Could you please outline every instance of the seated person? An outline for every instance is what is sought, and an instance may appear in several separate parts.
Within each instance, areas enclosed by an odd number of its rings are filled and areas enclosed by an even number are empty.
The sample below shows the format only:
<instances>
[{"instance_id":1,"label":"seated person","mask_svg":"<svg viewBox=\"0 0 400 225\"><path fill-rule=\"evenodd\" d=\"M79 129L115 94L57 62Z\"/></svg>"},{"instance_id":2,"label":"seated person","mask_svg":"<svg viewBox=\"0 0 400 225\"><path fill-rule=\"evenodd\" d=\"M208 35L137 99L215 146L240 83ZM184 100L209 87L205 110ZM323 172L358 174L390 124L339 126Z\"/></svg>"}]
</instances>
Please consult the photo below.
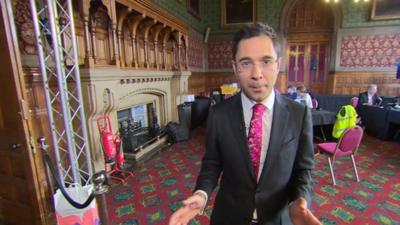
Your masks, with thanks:
<instances>
[{"instance_id":1,"label":"seated person","mask_svg":"<svg viewBox=\"0 0 400 225\"><path fill-rule=\"evenodd\" d=\"M367 91L365 92L360 93L358 99L358 105L365 105L378 106L382 103L382 99L377 93L377 85L375 84L371 84L367 86Z\"/></svg>"},{"instance_id":2,"label":"seated person","mask_svg":"<svg viewBox=\"0 0 400 225\"><path fill-rule=\"evenodd\" d=\"M394 102L393 108L398 109L400 109L400 96L397 96L394 101L393 104Z\"/></svg>"},{"instance_id":3,"label":"seated person","mask_svg":"<svg viewBox=\"0 0 400 225\"><path fill-rule=\"evenodd\" d=\"M307 106L312 109L313 107L311 96L308 93L307 89L303 86L299 86L297 89L297 98L294 100L302 104Z\"/></svg>"},{"instance_id":4,"label":"seated person","mask_svg":"<svg viewBox=\"0 0 400 225\"><path fill-rule=\"evenodd\" d=\"M298 96L297 97L296 87L293 85L289 85L287 89L287 93L285 95L289 98L293 99L294 101Z\"/></svg>"},{"instance_id":5,"label":"seated person","mask_svg":"<svg viewBox=\"0 0 400 225\"><path fill-rule=\"evenodd\" d=\"M310 95L311 99L315 99L315 97L312 93L310 89L307 89L307 93Z\"/></svg>"}]
</instances>

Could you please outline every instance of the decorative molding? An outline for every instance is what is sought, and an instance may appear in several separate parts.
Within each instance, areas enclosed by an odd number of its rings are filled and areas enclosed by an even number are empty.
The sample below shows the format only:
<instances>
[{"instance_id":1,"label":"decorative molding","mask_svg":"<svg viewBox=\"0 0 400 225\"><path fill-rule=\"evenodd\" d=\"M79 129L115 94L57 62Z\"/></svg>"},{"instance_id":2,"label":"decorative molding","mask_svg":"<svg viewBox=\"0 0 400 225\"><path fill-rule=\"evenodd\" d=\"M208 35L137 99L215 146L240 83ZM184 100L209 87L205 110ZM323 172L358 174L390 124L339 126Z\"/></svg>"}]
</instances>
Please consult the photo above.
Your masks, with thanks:
<instances>
[{"instance_id":1,"label":"decorative molding","mask_svg":"<svg viewBox=\"0 0 400 225\"><path fill-rule=\"evenodd\" d=\"M134 91L126 93L125 95L121 95L119 99L119 101L123 101L127 99L128 99L129 101L130 97L140 94L150 94L160 96L167 96L168 93L165 91L160 89L154 88L141 88L143 89L138 89Z\"/></svg>"},{"instance_id":2,"label":"decorative molding","mask_svg":"<svg viewBox=\"0 0 400 225\"><path fill-rule=\"evenodd\" d=\"M180 19L172 15L167 13L161 8L155 4L150 1L146 0L137 0L133 1L129 0L116 0L116 2L118 2L135 10L141 13L153 18L157 18L158 21L162 21L162 23L174 28L179 31L186 34L188 32L188 28L186 24Z\"/></svg>"}]
</instances>

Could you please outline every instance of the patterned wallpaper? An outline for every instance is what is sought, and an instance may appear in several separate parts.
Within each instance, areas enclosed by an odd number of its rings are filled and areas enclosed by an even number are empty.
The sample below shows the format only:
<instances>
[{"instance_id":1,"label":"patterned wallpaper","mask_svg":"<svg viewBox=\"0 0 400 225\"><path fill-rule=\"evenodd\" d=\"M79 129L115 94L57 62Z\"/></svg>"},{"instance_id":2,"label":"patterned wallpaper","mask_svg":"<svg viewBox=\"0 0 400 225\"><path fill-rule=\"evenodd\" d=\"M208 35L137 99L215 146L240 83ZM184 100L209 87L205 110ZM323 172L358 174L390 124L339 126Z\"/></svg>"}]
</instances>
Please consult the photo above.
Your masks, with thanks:
<instances>
[{"instance_id":1,"label":"patterned wallpaper","mask_svg":"<svg viewBox=\"0 0 400 225\"><path fill-rule=\"evenodd\" d=\"M208 68L211 69L230 69L232 68L231 59L232 61L232 56L231 49L232 41L213 41L208 44Z\"/></svg>"},{"instance_id":2,"label":"patterned wallpaper","mask_svg":"<svg viewBox=\"0 0 400 225\"><path fill-rule=\"evenodd\" d=\"M390 67L395 66L396 60L400 59L400 34L395 34L393 35L381 35L359 36L347 36L342 38L341 46L340 61L340 66L353 68L356 67Z\"/></svg>"},{"instance_id":3,"label":"patterned wallpaper","mask_svg":"<svg viewBox=\"0 0 400 225\"><path fill-rule=\"evenodd\" d=\"M198 38L191 36L189 36L189 50L188 54L189 66L192 68L202 69L203 67L203 45L202 38Z\"/></svg>"}]
</instances>

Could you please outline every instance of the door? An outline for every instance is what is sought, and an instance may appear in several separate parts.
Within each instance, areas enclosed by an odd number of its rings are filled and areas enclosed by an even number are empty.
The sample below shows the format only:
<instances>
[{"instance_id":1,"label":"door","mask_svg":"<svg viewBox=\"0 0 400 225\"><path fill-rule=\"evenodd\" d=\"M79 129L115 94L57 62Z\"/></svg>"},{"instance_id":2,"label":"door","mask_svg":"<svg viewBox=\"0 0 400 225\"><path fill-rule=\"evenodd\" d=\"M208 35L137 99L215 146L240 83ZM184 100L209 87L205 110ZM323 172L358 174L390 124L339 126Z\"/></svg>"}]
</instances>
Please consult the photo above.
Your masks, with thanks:
<instances>
[{"instance_id":1,"label":"door","mask_svg":"<svg viewBox=\"0 0 400 225\"><path fill-rule=\"evenodd\" d=\"M288 43L286 59L287 65L287 79L288 83L297 86L303 84L314 93L324 93L327 79L328 68L327 68L329 47L328 42L290 42Z\"/></svg>"},{"instance_id":2,"label":"door","mask_svg":"<svg viewBox=\"0 0 400 225\"><path fill-rule=\"evenodd\" d=\"M28 135L27 122L27 113L22 113L27 110L22 110L24 96L22 84L23 77L21 70L19 54L15 51L16 47L12 38L8 17L5 4L5 0L1 0L0 25L0 56L1 60L0 73L0 175L0 224L9 225L36 224L47 224L40 219L43 215L43 204L40 204L42 200L39 196L38 185L33 153L27 140Z\"/></svg>"},{"instance_id":3,"label":"door","mask_svg":"<svg viewBox=\"0 0 400 225\"><path fill-rule=\"evenodd\" d=\"M334 27L334 17L333 10L329 4L324 4L324 1L306 0L293 0L286 3L295 2L289 13L288 17L282 19L287 20L285 29L287 34L286 64L287 78L287 85L291 84L297 86L303 84L315 94L327 92L328 82L328 70L330 50L330 45L332 39Z\"/></svg>"}]
</instances>

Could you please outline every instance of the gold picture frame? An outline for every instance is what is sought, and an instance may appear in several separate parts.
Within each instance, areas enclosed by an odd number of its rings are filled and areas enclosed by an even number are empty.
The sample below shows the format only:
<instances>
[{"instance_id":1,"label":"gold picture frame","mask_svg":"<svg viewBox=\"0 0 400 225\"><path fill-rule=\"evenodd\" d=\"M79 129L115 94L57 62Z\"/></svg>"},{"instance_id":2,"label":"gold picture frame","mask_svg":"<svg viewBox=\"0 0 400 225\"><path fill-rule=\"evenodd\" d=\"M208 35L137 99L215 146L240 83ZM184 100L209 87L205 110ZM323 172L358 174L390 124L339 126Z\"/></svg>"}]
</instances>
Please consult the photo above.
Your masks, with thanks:
<instances>
[{"instance_id":1,"label":"gold picture frame","mask_svg":"<svg viewBox=\"0 0 400 225\"><path fill-rule=\"evenodd\" d=\"M371 20L381 20L396 19L400 19L400 1L398 0L374 0L372 1L371 14Z\"/></svg>"},{"instance_id":2,"label":"gold picture frame","mask_svg":"<svg viewBox=\"0 0 400 225\"><path fill-rule=\"evenodd\" d=\"M240 26L244 24L250 23L254 23L256 20L256 7L257 1L255 0L238 1L236 0L221 0L221 26L224 27L231 27Z\"/></svg>"}]
</instances>

